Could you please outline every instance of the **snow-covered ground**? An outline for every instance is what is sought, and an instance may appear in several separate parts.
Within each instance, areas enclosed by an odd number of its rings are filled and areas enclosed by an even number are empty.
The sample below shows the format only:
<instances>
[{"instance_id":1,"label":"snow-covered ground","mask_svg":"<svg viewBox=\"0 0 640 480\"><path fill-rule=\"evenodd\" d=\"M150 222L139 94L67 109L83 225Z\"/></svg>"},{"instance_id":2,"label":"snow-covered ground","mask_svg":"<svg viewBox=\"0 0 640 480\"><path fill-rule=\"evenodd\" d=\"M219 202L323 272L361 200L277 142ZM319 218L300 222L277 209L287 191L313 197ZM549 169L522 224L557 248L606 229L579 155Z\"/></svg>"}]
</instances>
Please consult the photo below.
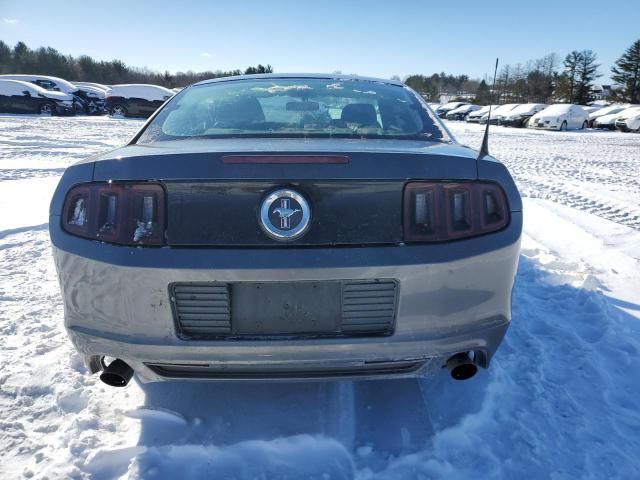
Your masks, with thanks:
<instances>
[{"instance_id":1,"label":"snow-covered ground","mask_svg":"<svg viewBox=\"0 0 640 480\"><path fill-rule=\"evenodd\" d=\"M640 479L640 229L640 135L605 132L546 132L493 128L491 151L509 166L525 196L525 236L515 292L513 324L490 369L465 382L452 382L443 371L428 379L398 381L253 384L196 384L168 383L112 389L88 374L67 340L62 324L62 308L49 246L47 227L48 200L63 169L77 160L124 143L142 123L104 118L49 118L0 116L0 478L128 478L429 479L450 478ZM481 126L451 123L450 127L463 143L478 147L482 132Z\"/></svg>"}]
</instances>

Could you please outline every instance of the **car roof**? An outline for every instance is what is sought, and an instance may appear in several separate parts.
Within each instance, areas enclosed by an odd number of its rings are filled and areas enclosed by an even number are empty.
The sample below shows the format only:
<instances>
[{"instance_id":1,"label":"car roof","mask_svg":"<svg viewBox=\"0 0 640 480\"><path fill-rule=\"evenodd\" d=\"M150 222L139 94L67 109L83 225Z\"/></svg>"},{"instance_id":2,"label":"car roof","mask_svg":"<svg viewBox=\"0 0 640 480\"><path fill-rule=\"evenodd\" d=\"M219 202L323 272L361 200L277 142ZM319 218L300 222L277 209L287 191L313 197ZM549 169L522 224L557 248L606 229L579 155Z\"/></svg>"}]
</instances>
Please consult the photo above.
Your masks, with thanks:
<instances>
[{"instance_id":1,"label":"car roof","mask_svg":"<svg viewBox=\"0 0 640 480\"><path fill-rule=\"evenodd\" d=\"M12 79L16 80L27 79L42 80L46 80L63 85L67 87L76 87L72 83L62 78L58 77L42 75L32 74L4 74L0 76L0 78Z\"/></svg>"},{"instance_id":2,"label":"car roof","mask_svg":"<svg viewBox=\"0 0 640 480\"><path fill-rule=\"evenodd\" d=\"M22 87L31 91L36 91L40 93L44 92L48 92L47 90L35 84L21 80L5 78L0 77L0 81L3 84L10 84L15 85L17 84Z\"/></svg>"},{"instance_id":3,"label":"car roof","mask_svg":"<svg viewBox=\"0 0 640 480\"><path fill-rule=\"evenodd\" d=\"M167 91L171 91L171 89L169 89L160 85L152 84L135 84L131 83L133 84L121 84L111 85L110 90L120 89L133 88L146 88L161 89Z\"/></svg>"},{"instance_id":4,"label":"car roof","mask_svg":"<svg viewBox=\"0 0 640 480\"><path fill-rule=\"evenodd\" d=\"M354 75L332 74L306 73L271 73L269 74L257 74L222 77L200 81L194 84L195 85L232 81L255 79L321 79L336 80L359 81L380 83L401 86L405 85L401 81Z\"/></svg>"}]
</instances>

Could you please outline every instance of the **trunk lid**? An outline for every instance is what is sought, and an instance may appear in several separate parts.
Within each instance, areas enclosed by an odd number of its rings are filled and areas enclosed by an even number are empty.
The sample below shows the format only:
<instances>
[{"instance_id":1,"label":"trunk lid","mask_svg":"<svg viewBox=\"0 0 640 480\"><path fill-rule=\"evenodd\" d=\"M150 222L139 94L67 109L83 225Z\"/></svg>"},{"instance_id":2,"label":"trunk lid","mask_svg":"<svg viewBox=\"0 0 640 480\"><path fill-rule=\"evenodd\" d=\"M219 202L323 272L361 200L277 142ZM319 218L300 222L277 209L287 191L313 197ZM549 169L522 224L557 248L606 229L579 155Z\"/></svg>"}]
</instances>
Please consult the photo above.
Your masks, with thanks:
<instances>
[{"instance_id":1,"label":"trunk lid","mask_svg":"<svg viewBox=\"0 0 640 480\"><path fill-rule=\"evenodd\" d=\"M94 181L161 181L167 192L167 241L171 246L284 246L292 244L302 246L394 244L402 242L402 209L404 184L410 180L472 180L476 178L475 153L470 149L456 145L407 141L255 139L251 140L177 141L145 146L131 145L102 156L95 162ZM270 238L260 226L259 213L263 199L271 192L280 188L289 188L301 194L309 203L312 213L309 231L299 239L286 243ZM228 156L253 156L266 155L272 158L302 156L300 163L228 162ZM304 157L346 157L346 161L323 163L303 163Z\"/></svg>"}]
</instances>

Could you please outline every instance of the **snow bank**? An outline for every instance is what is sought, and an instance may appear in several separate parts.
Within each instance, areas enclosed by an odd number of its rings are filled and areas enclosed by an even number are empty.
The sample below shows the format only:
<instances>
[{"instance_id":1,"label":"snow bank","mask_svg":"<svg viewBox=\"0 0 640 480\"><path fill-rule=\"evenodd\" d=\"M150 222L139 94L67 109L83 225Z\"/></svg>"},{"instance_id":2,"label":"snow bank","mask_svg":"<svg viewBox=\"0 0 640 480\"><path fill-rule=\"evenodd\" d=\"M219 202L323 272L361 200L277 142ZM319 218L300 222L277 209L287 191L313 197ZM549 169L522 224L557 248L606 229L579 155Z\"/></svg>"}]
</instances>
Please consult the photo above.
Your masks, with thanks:
<instances>
[{"instance_id":1,"label":"snow bank","mask_svg":"<svg viewBox=\"0 0 640 480\"><path fill-rule=\"evenodd\" d=\"M158 447L138 447L108 454L99 454L88 462L86 470L96 478L112 478L116 475L123 479L157 478L162 479L194 479L211 478L242 479L275 478L285 480L309 479L328 480L352 479L354 475L354 467L349 453L342 444L333 439L307 435L269 440L253 440L222 447L210 445L170 445Z\"/></svg>"}]
</instances>

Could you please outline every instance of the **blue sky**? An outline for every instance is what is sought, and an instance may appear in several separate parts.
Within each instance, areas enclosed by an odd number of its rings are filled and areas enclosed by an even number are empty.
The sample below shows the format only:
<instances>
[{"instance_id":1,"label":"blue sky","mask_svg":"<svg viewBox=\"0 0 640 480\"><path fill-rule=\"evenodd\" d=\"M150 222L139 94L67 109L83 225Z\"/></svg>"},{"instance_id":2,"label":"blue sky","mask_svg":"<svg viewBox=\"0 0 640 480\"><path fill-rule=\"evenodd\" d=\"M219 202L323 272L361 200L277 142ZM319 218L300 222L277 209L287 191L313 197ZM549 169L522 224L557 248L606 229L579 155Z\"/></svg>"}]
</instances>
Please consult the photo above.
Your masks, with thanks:
<instances>
[{"instance_id":1,"label":"blue sky","mask_svg":"<svg viewBox=\"0 0 640 480\"><path fill-rule=\"evenodd\" d=\"M555 52L563 57L572 49L592 49L597 53L605 80L613 63L632 42L640 38L640 0L594 1L442 1L332 1L179 1L131 1L111 0L104 2L74 1L54 2L14 0L0 0L0 39L11 45L22 39L32 48L45 45L73 55L87 54L102 60L118 58L131 65L169 71L242 68L259 63L271 63L278 72L341 72L384 77L436 72L465 73L478 78L489 72L497 55L502 64L514 64Z\"/></svg>"}]
</instances>

